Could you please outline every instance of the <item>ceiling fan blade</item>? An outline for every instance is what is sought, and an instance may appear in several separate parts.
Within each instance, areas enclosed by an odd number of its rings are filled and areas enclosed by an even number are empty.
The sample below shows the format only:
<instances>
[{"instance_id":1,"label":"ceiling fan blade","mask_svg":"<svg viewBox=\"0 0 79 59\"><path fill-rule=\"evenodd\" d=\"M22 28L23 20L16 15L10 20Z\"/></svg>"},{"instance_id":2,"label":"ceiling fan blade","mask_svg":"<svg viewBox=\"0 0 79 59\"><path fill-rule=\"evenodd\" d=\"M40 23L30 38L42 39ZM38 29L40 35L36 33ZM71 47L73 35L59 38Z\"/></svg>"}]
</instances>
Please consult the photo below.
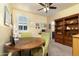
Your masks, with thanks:
<instances>
[{"instance_id":1,"label":"ceiling fan blade","mask_svg":"<svg viewBox=\"0 0 79 59\"><path fill-rule=\"evenodd\" d=\"M56 9L58 7L48 7L51 9Z\"/></svg>"},{"instance_id":2,"label":"ceiling fan blade","mask_svg":"<svg viewBox=\"0 0 79 59\"><path fill-rule=\"evenodd\" d=\"M40 5L45 7L46 6L42 3L39 3Z\"/></svg>"},{"instance_id":3,"label":"ceiling fan blade","mask_svg":"<svg viewBox=\"0 0 79 59\"><path fill-rule=\"evenodd\" d=\"M49 3L49 6L53 4L54 3Z\"/></svg>"},{"instance_id":4,"label":"ceiling fan blade","mask_svg":"<svg viewBox=\"0 0 79 59\"><path fill-rule=\"evenodd\" d=\"M39 11L43 9L43 8L39 9L37 10Z\"/></svg>"}]
</instances>

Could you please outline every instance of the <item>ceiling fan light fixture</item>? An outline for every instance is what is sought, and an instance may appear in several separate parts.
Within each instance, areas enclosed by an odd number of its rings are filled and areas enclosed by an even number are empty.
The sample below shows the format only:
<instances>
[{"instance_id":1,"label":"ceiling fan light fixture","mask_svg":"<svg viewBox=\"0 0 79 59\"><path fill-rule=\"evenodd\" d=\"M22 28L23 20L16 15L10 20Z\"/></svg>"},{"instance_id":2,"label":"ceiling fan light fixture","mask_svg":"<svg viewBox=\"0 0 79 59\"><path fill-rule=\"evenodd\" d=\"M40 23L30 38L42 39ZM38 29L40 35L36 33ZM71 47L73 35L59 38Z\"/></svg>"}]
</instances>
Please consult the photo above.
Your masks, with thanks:
<instances>
[{"instance_id":1,"label":"ceiling fan light fixture","mask_svg":"<svg viewBox=\"0 0 79 59\"><path fill-rule=\"evenodd\" d=\"M47 11L49 11L49 7L47 7Z\"/></svg>"},{"instance_id":2,"label":"ceiling fan light fixture","mask_svg":"<svg viewBox=\"0 0 79 59\"><path fill-rule=\"evenodd\" d=\"M42 9L46 12L46 8Z\"/></svg>"},{"instance_id":3,"label":"ceiling fan light fixture","mask_svg":"<svg viewBox=\"0 0 79 59\"><path fill-rule=\"evenodd\" d=\"M50 10L49 9L48 7L43 9L45 12Z\"/></svg>"}]
</instances>

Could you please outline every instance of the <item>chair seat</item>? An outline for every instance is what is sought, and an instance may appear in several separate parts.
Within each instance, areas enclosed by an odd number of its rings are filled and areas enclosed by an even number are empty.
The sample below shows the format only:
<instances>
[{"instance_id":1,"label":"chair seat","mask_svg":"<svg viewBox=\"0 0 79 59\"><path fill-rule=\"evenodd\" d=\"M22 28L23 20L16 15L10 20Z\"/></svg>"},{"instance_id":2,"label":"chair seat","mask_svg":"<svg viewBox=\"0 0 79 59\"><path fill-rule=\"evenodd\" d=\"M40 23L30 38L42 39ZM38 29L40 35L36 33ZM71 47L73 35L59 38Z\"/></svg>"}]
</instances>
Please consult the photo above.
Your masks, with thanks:
<instances>
[{"instance_id":1,"label":"chair seat","mask_svg":"<svg viewBox=\"0 0 79 59\"><path fill-rule=\"evenodd\" d=\"M42 52L43 52L41 47L36 48L32 49L31 54L34 56L42 56Z\"/></svg>"}]
</instances>

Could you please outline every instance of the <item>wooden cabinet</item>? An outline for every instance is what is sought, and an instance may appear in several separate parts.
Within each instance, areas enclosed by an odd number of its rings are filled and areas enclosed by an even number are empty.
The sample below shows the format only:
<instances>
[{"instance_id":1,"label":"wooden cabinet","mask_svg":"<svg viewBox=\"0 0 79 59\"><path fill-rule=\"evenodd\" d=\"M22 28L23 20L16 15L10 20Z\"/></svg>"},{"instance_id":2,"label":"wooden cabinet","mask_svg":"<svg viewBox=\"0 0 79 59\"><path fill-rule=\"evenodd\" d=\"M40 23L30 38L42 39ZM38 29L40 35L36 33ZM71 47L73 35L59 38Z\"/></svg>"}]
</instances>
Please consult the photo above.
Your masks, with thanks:
<instances>
[{"instance_id":1,"label":"wooden cabinet","mask_svg":"<svg viewBox=\"0 0 79 59\"><path fill-rule=\"evenodd\" d=\"M63 41L63 35L58 34L54 35L57 36L55 38L56 40L54 41L61 43L63 43L62 39Z\"/></svg>"},{"instance_id":2,"label":"wooden cabinet","mask_svg":"<svg viewBox=\"0 0 79 59\"><path fill-rule=\"evenodd\" d=\"M72 53L73 51L73 56L79 56L79 33L78 35L74 35L73 38L73 46Z\"/></svg>"},{"instance_id":3,"label":"wooden cabinet","mask_svg":"<svg viewBox=\"0 0 79 59\"><path fill-rule=\"evenodd\" d=\"M55 20L55 41L61 43L65 45L72 46L72 36L78 34L79 32L79 14L76 14L72 15L58 19Z\"/></svg>"},{"instance_id":4,"label":"wooden cabinet","mask_svg":"<svg viewBox=\"0 0 79 59\"><path fill-rule=\"evenodd\" d=\"M72 37L68 36L64 36L64 40L63 44L68 46L72 46Z\"/></svg>"}]
</instances>

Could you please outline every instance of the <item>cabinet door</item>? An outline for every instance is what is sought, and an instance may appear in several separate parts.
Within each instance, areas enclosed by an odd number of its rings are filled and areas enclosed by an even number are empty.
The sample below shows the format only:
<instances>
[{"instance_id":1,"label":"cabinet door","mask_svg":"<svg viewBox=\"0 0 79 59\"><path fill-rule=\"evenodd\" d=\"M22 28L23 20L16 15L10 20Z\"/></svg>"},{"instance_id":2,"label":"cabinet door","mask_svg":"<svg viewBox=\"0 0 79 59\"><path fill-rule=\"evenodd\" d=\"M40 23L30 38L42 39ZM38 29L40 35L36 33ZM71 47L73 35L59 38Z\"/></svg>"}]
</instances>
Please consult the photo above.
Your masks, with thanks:
<instances>
[{"instance_id":1,"label":"cabinet door","mask_svg":"<svg viewBox=\"0 0 79 59\"><path fill-rule=\"evenodd\" d=\"M63 43L63 35L57 34L55 36L55 40L56 42Z\"/></svg>"},{"instance_id":2,"label":"cabinet door","mask_svg":"<svg viewBox=\"0 0 79 59\"><path fill-rule=\"evenodd\" d=\"M73 38L73 56L79 56L79 38Z\"/></svg>"},{"instance_id":3,"label":"cabinet door","mask_svg":"<svg viewBox=\"0 0 79 59\"><path fill-rule=\"evenodd\" d=\"M66 36L65 34L63 41L64 39L64 44L68 46L71 46L72 48L72 37L70 36Z\"/></svg>"}]
</instances>

